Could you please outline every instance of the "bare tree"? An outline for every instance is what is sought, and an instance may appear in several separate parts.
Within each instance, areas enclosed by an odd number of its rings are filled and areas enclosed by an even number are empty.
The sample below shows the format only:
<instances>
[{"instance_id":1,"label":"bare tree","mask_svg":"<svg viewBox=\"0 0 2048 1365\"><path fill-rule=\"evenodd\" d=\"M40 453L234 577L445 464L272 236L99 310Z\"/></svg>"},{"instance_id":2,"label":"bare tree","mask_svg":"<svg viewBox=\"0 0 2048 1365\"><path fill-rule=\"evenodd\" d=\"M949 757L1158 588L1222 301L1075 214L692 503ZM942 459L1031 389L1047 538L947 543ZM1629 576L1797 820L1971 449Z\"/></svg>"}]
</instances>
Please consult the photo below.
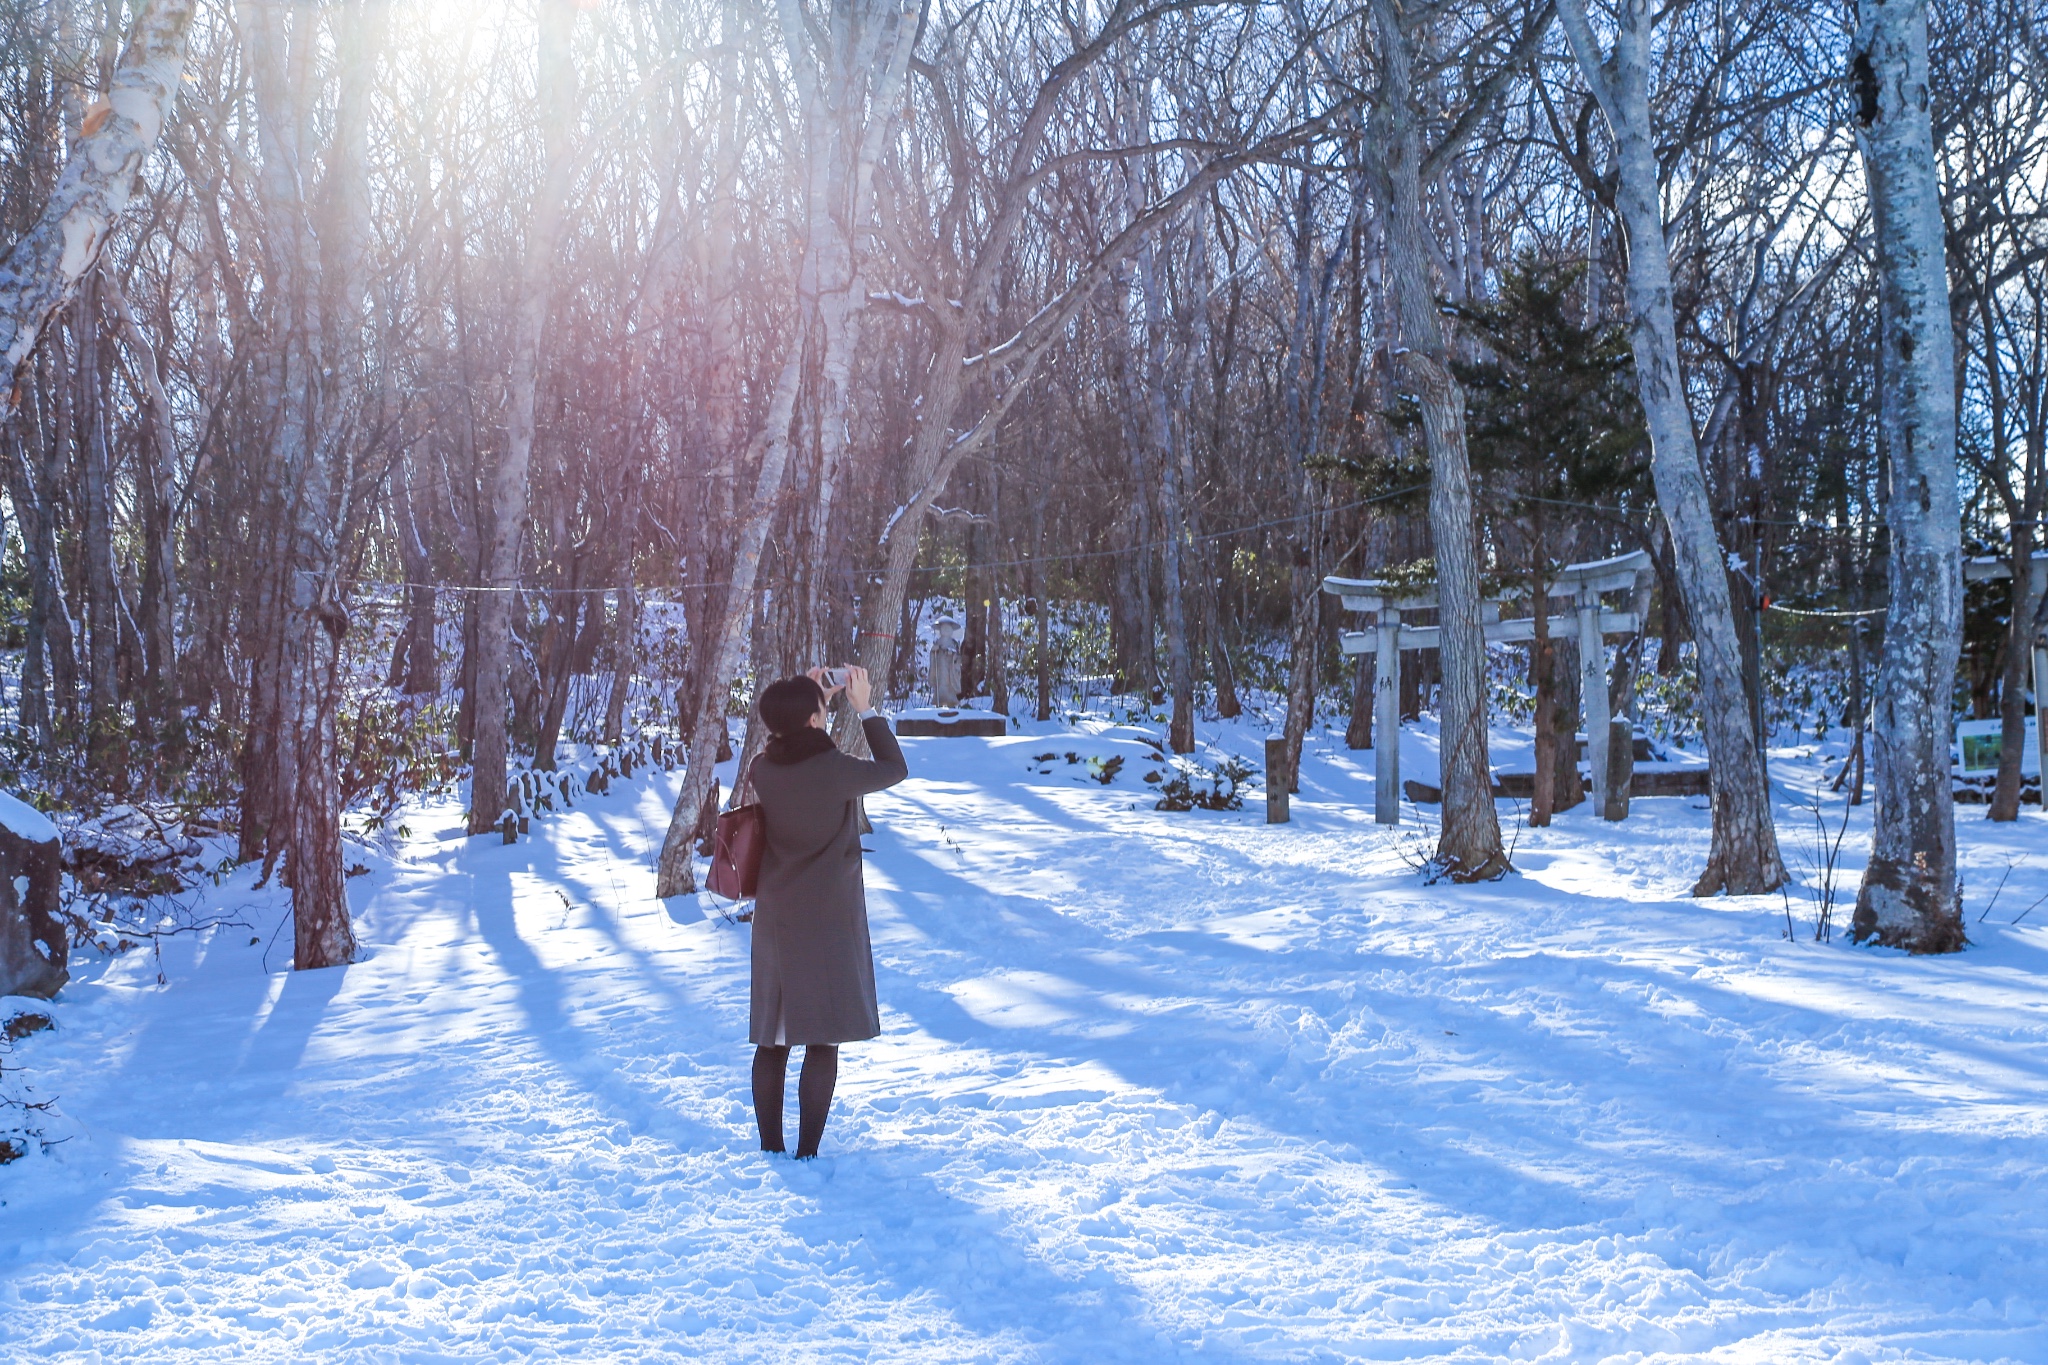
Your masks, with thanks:
<instances>
[{"instance_id":1,"label":"bare tree","mask_svg":"<svg viewBox=\"0 0 2048 1365\"><path fill-rule=\"evenodd\" d=\"M356 955L342 851L337 723L343 638L349 627L342 553L356 515L354 458L366 360L369 226L366 156L369 106L383 43L385 9L371 0L326 15L268 0L239 0L238 20L251 70L260 157L257 184L266 278L260 422L273 456L265 472L263 554L255 606L260 643L252 689L252 723L244 767L244 852L272 864L282 854L293 895L296 969L344 965ZM315 128L324 80L318 59L330 17L335 64L333 116L323 154Z\"/></svg>"},{"instance_id":2,"label":"bare tree","mask_svg":"<svg viewBox=\"0 0 2048 1365\"><path fill-rule=\"evenodd\" d=\"M1381 98L1374 104L1370 139L1386 220L1387 265L1402 375L1416 398L1430 467L1429 517L1435 556L1443 683L1440 705L1443 817L1436 860L1446 875L1464 881L1492 878L1507 867L1507 858L1494 806L1492 775L1487 750L1487 703L1479 560L1465 424L1465 395L1450 367L1450 353L1430 279L1427 249L1430 234L1423 203L1425 155L1413 66L1416 35L1394 0L1373 0L1372 15L1381 67ZM1549 24L1548 8L1530 20L1527 44ZM1439 160L1448 160L1458 140L1454 134Z\"/></svg>"},{"instance_id":3,"label":"bare tree","mask_svg":"<svg viewBox=\"0 0 2048 1365\"><path fill-rule=\"evenodd\" d=\"M130 200L139 173L170 116L179 88L195 6L192 0L156 0L137 19L105 97L85 112L80 139L36 225L0 258L0 372L11 379L36 346L50 320L97 265L103 248ZM16 399L9 396L4 414L11 417Z\"/></svg>"},{"instance_id":4,"label":"bare tree","mask_svg":"<svg viewBox=\"0 0 2048 1365\"><path fill-rule=\"evenodd\" d=\"M1859 0L1849 74L1876 224L1883 361L1880 418L1887 456L1890 608L1878 676L1874 740L1876 810L1872 848L1851 924L1854 937L1921 952L1955 951L1964 945L1950 763L1950 704L1961 636L1962 599L1956 457L1955 363L1939 182L1930 119L1927 19L1924 0Z\"/></svg>"},{"instance_id":5,"label":"bare tree","mask_svg":"<svg viewBox=\"0 0 2048 1365\"><path fill-rule=\"evenodd\" d=\"M367 787L470 778L470 827L494 824L519 765L673 736L688 763L657 878L665 894L693 885L690 848L734 712L762 680L847 650L904 689L925 615L964 594L973 667L996 695L1034 649L1038 714L1050 720L1064 671L1119 674L1149 710L1171 692L1165 743L1191 750L1208 682L1218 717L1271 714L1296 755L1333 698L1323 569L1436 560L1444 649L1384 683L1415 710L1441 662L1446 872L1485 877L1504 864L1488 774L1482 575L1647 545L1658 559L1667 679L1695 646L1713 774L1714 842L1699 890L1761 891L1782 879L1757 731L1774 702L1773 655L1806 648L1763 603L1868 610L1886 547L1894 581L1872 934L1937 947L1955 858L1939 795L1954 532L2024 568L2048 491L2039 167L2048 160L2027 6L1930 0L1936 56L1916 69L1906 0L1864 0L1863 74L1837 80L1826 19L1785 7L1562 0L1570 54L1548 43L1550 1L1295 0L1263 8L1195 0L1109 0L1072 10L1011 0L808 0L680 6L539 1L540 39L433 5L141 2L121 52L122 7L0 3L0 349L10 364L0 475L26 598L19 683L0 729L0 778L81 810L170 804L224 824L293 889L301 967L352 955L340 818ZM1572 491L1580 459L1528 510L1533 483L1490 458L1480 318L1522 259L1579 273L1589 328L1615 315L1624 278L1650 461L1629 434L1604 492ZM2012 619L1966 640L1972 708L2004 717L2008 744L1992 814L2019 813L2026 652L2045 622L2022 579ZM1959 398L1943 418L1923 194L1927 148L1943 171ZM1553 658L1538 727L1547 775L1568 774L1579 669ZM1941 422L1985 497L1941 503ZM1003 592L1025 595L1036 629L1005 630ZM1934 114L1904 147L1922 82ZM1638 665L1629 652L1611 687L1625 701Z\"/></svg>"},{"instance_id":6,"label":"bare tree","mask_svg":"<svg viewBox=\"0 0 2048 1365\"><path fill-rule=\"evenodd\" d=\"M1736 638L1727 567L1718 541L1681 371L1659 170L1650 113L1652 30L1656 12L1649 0L1620 0L1614 48L1604 50L1593 32L1583 0L1559 0L1559 17L1615 143L1615 206L1628 244L1627 285L1638 386L1651 436L1652 470L1696 647L1711 768L1712 847L1694 894L1756 894L1775 889L1787 879L1777 845L1760 745L1742 683L1741 650Z\"/></svg>"},{"instance_id":7,"label":"bare tree","mask_svg":"<svg viewBox=\"0 0 2048 1365\"><path fill-rule=\"evenodd\" d=\"M535 436L535 403L549 304L555 279L554 257L574 166L573 131L577 98L573 46L578 10L574 0L540 0L537 103L540 115L544 170L530 206L507 392L506 443L493 474L490 499L492 522L478 613L471 790L468 824L471 833L483 833L497 824L506 805L506 711L513 597L520 587L520 563L528 510L528 477Z\"/></svg>"},{"instance_id":8,"label":"bare tree","mask_svg":"<svg viewBox=\"0 0 2048 1365\"><path fill-rule=\"evenodd\" d=\"M701 640L694 727L689 739L688 771L660 853L656 894L664 898L696 889L690 854L698 814L714 782L713 770L726 723L724 698L746 650L746 619L755 606L756 577L769 530L781 506L808 334L814 327L823 357L819 427L827 433L812 510L813 526L829 526L832 495L845 454L849 396L847 379L858 338L860 268L853 239L865 224L874 168L908 70L916 29L915 15L898 0L838 9L821 52L811 53L802 17L786 10L783 33L800 70L810 154L807 229L798 277L800 317L751 452L755 473L753 496L737 537L722 611Z\"/></svg>"}]
</instances>

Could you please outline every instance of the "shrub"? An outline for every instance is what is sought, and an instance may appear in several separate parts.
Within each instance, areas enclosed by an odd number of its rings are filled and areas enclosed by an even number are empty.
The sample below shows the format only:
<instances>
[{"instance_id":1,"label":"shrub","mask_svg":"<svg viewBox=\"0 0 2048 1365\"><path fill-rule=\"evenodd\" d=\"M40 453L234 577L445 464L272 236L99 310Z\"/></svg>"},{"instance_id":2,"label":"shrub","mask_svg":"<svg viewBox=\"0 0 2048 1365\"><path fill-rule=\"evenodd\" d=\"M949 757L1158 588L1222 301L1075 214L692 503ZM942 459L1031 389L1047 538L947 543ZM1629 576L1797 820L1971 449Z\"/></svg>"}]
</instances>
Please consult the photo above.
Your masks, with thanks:
<instances>
[{"instance_id":1,"label":"shrub","mask_svg":"<svg viewBox=\"0 0 2048 1365\"><path fill-rule=\"evenodd\" d=\"M1198 808L1213 810L1237 810L1243 807L1242 782L1256 771L1251 764L1235 756L1227 756L1212 768L1192 763L1177 764L1175 774L1161 788L1161 796L1154 809L1173 811L1185 811Z\"/></svg>"}]
</instances>

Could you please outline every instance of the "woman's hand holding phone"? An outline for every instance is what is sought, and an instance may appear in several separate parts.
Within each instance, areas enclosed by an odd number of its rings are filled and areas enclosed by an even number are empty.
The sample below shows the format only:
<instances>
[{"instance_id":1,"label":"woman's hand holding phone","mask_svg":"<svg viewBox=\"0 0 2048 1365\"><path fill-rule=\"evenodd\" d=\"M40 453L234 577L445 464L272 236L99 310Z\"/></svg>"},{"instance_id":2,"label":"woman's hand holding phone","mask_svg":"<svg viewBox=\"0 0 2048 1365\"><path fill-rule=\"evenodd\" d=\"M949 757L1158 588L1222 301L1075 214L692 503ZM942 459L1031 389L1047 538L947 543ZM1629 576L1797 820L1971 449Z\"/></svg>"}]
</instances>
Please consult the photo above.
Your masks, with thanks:
<instances>
[{"instance_id":1,"label":"woman's hand holding phone","mask_svg":"<svg viewBox=\"0 0 2048 1365\"><path fill-rule=\"evenodd\" d=\"M836 680L834 676L839 670L821 667L815 667L806 671L806 675L819 685L824 695L825 702L828 709L833 698L845 686L843 677Z\"/></svg>"},{"instance_id":2,"label":"woman's hand holding phone","mask_svg":"<svg viewBox=\"0 0 2048 1365\"><path fill-rule=\"evenodd\" d=\"M866 669L853 665L842 665L840 670L846 679L844 684L849 702L857 713L869 709L871 697L871 684Z\"/></svg>"},{"instance_id":3,"label":"woman's hand holding phone","mask_svg":"<svg viewBox=\"0 0 2048 1365\"><path fill-rule=\"evenodd\" d=\"M866 669L854 665L842 665L834 667L812 668L806 674L820 685L828 706L834 696L842 690L846 692L849 702L856 712L867 710L870 704L871 686Z\"/></svg>"}]
</instances>

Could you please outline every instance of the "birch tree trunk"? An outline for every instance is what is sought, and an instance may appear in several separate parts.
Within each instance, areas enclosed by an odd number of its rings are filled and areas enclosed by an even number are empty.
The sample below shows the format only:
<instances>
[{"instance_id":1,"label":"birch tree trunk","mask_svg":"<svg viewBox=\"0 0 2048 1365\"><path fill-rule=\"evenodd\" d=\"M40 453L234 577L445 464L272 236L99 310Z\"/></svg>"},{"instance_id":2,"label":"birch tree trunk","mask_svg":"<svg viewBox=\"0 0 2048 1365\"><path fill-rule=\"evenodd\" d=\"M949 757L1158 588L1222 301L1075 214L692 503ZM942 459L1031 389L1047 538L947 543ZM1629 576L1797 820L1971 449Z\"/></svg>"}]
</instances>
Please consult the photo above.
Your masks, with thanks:
<instances>
[{"instance_id":1,"label":"birch tree trunk","mask_svg":"<svg viewBox=\"0 0 2048 1365\"><path fill-rule=\"evenodd\" d=\"M267 751L253 750L264 798L244 811L257 814L267 864L285 852L294 916L294 969L304 970L346 964L355 956L340 838L340 792L335 730L340 642L349 624L336 571L341 527L347 519L352 469L339 447L360 334L366 201L359 188L367 97L358 8L334 36L344 57L341 95L336 104L325 188L334 210L323 245L307 195L315 106L315 56L322 48L320 11L290 8L276 0L243 0L237 10L255 96L261 164L257 188L266 233L265 274L271 332L265 391L276 475L268 509L275 515L273 580L258 595L268 627L251 699L263 697L262 721L252 713L252 729L269 728Z\"/></svg>"},{"instance_id":2,"label":"birch tree trunk","mask_svg":"<svg viewBox=\"0 0 2048 1365\"><path fill-rule=\"evenodd\" d=\"M425 484L411 455L401 456L391 473L392 512L400 561L409 581L405 589L406 619L394 667L386 684L414 696L431 695L439 690L440 678L436 636L437 591L433 585L433 556L422 527L423 516L431 517L432 495L421 496Z\"/></svg>"},{"instance_id":3,"label":"birch tree trunk","mask_svg":"<svg viewBox=\"0 0 2048 1365\"><path fill-rule=\"evenodd\" d=\"M1328 347L1337 272L1350 242L1359 201L1354 179L1350 213L1329 252L1318 252L1314 181L1304 171L1291 191L1291 255L1292 319L1284 343L1279 388L1282 444L1294 523L1289 553L1289 664L1282 734L1285 774L1268 772L1267 781L1290 793L1297 789L1304 739L1313 722L1319 669L1320 617L1322 600L1320 551L1325 521L1312 467L1324 436L1324 403L1329 377ZM1305 104L1305 89L1293 96Z\"/></svg>"},{"instance_id":4,"label":"birch tree trunk","mask_svg":"<svg viewBox=\"0 0 2048 1365\"><path fill-rule=\"evenodd\" d=\"M1213 404L1199 403L1198 385L1206 368L1213 374L1216 364L1211 311L1214 307L1208 199L1198 200L1190 216L1187 251L1191 310L1187 351L1182 364L1178 397L1180 416L1175 450L1177 478L1173 496L1178 509L1176 522L1183 585L1192 577L1192 591L1186 593L1202 633L1188 642L1191 675L1206 645L1218 718L1231 720L1241 713L1228 653L1216 560L1219 548L1205 548L1195 459L1197 411L1210 414L1203 424L1211 447L1223 444Z\"/></svg>"},{"instance_id":5,"label":"birch tree trunk","mask_svg":"<svg viewBox=\"0 0 2048 1365\"><path fill-rule=\"evenodd\" d=\"M94 772L117 792L126 786L121 753L125 732L118 681L118 657L121 631L114 560L111 463L106 438L100 357L99 272L95 269L81 283L72 308L74 380L72 410L75 443L82 472L84 588L88 630L89 760Z\"/></svg>"},{"instance_id":6,"label":"birch tree trunk","mask_svg":"<svg viewBox=\"0 0 2048 1365\"><path fill-rule=\"evenodd\" d=\"M368 370L378 349L370 313L369 254L373 239L368 181L371 107L389 19L387 0L362 0L329 12L330 44L335 55L336 95L320 190L319 288L322 296L315 382L326 391L295 495L295 574L288 597L290 629L297 642L292 742L297 764L290 851L295 929L295 968L306 969L347 964L356 956L341 838L342 794L338 735L342 639L351 625L344 600L344 546L355 516L356 444L349 433L372 385ZM311 68L319 51L318 29L301 9L295 16L294 64ZM301 155L314 104L301 104Z\"/></svg>"},{"instance_id":7,"label":"birch tree trunk","mask_svg":"<svg viewBox=\"0 0 2048 1365\"><path fill-rule=\"evenodd\" d=\"M528 220L507 389L506 445L493 473L491 487L492 524L479 603L469 833L478 835L494 828L505 808L508 740L506 710L511 649L511 620L529 504L528 475L536 429L535 409L540 352L554 276L554 258L573 168L571 135L577 96L572 46L578 9L573 0L540 0L537 96L546 168Z\"/></svg>"},{"instance_id":8,"label":"birch tree trunk","mask_svg":"<svg viewBox=\"0 0 2048 1365\"><path fill-rule=\"evenodd\" d=\"M1998 769L1987 818L2002 823L2019 819L2026 734L2027 684L2035 659L2041 611L2048 610L2048 597L2033 558L2034 533L2048 498L2048 464L2038 432L2029 433L2023 457L2009 473L2012 483L1996 490L2007 511L2008 537L2007 557L2011 576L2010 607L2004 645L2005 657L1999 682L2001 735ZM2011 443L2000 411L2005 398L1996 379L1998 362L1992 310L1979 300L1985 342L1987 386L1993 410L1991 450L2009 449Z\"/></svg>"},{"instance_id":9,"label":"birch tree trunk","mask_svg":"<svg viewBox=\"0 0 2048 1365\"><path fill-rule=\"evenodd\" d=\"M1651 439L1653 483L1670 533L1675 572L1695 640L1702 695L1703 727L1709 751L1712 831L1708 864L1693 893L1762 894L1787 881L1779 853L1762 756L1747 704L1727 569L1717 537L1679 363L1670 269L1649 108L1652 8L1651 0L1621 0L1617 43L1610 63L1592 32L1583 0L1559 0L1559 15L1576 58L1614 138L1618 165L1616 206L1628 242L1627 287L1638 389Z\"/></svg>"},{"instance_id":10,"label":"birch tree trunk","mask_svg":"<svg viewBox=\"0 0 2048 1365\"><path fill-rule=\"evenodd\" d=\"M806 271L799 284L803 310L818 330L814 420L818 443L818 475L810 513L811 545L821 548L827 543L840 480L849 451L853 362L860 344L867 295L856 241L871 215L874 172L908 73L919 9L900 0L869 0L836 6L820 52L813 56L796 0L779 0L779 16L802 102L811 168L807 196ZM827 651L829 597L817 587L829 566L813 564L813 590L805 606L808 649ZM839 725L857 735L860 727L848 711Z\"/></svg>"},{"instance_id":11,"label":"birch tree trunk","mask_svg":"<svg viewBox=\"0 0 2048 1365\"><path fill-rule=\"evenodd\" d=\"M1147 398L1151 409L1149 424L1158 477L1161 574L1167 658L1167 681L1171 702L1168 743L1174 754L1194 751L1194 673L1187 608L1187 568L1190 550L1182 423L1176 420L1168 387L1174 367L1169 357L1168 321L1155 253L1149 244L1138 254L1137 273L1145 304Z\"/></svg>"},{"instance_id":12,"label":"birch tree trunk","mask_svg":"<svg viewBox=\"0 0 2048 1365\"><path fill-rule=\"evenodd\" d=\"M1393 0L1374 0L1372 9L1383 69L1383 92L1373 110L1370 143L1376 158L1386 222L1387 265L1404 373L1418 402L1431 469L1429 517L1435 556L1440 624L1442 825L1435 861L1456 882L1497 877L1508 865L1494 804L1487 742L1485 648L1480 612L1481 593L1462 388L1453 374L1429 270L1421 175L1422 146L1414 105L1411 44Z\"/></svg>"},{"instance_id":13,"label":"birch tree trunk","mask_svg":"<svg viewBox=\"0 0 2048 1365\"><path fill-rule=\"evenodd\" d=\"M1142 421L1150 468L1135 497L1146 487L1157 487L1157 538L1160 548L1160 578L1167 660L1166 681L1171 700L1167 747L1176 754L1194 751L1194 674L1186 599L1186 563L1190 547L1186 509L1187 497L1182 463L1184 427L1174 416L1174 395L1169 389L1177 371L1170 359L1168 301L1158 258L1164 245L1150 238L1135 253L1133 274L1142 307L1143 354L1131 356L1131 365L1142 375ZM1126 100L1124 138L1141 145L1153 116L1151 93L1154 75L1148 70L1133 82L1141 88ZM1120 176L1127 222L1137 219L1151 157L1127 160ZM1149 646L1151 625L1149 614L1142 629ZM1184 364L1178 374L1189 374Z\"/></svg>"},{"instance_id":14,"label":"birch tree trunk","mask_svg":"<svg viewBox=\"0 0 2048 1365\"><path fill-rule=\"evenodd\" d=\"M741 158L750 134L742 122L742 80L738 58L743 28L735 6L726 6L721 14L722 39L709 64L719 90L715 119L716 151L705 213L705 230L695 237L696 267L703 279L704 340L701 379L705 441L716 462L710 474L706 516L695 537L685 576L692 581L683 594L688 635L688 656L677 694L677 737L686 745L696 730L700 697L709 689L704 679L714 657L724 602L715 589L730 576L722 529L735 523L740 460L745 447L740 424L738 293L739 272L735 244Z\"/></svg>"},{"instance_id":15,"label":"birch tree trunk","mask_svg":"<svg viewBox=\"0 0 2048 1365\"><path fill-rule=\"evenodd\" d=\"M2018 569L2012 590L2011 612L2004 638L2005 657L1999 675L1999 715L2001 730L1999 765L1986 818L2000 823L2018 819L2022 784L2021 765L2025 750L2026 682L2033 658L2033 603L2026 590L2031 566L2025 554L2010 557ZM2015 529L2012 535L2013 542L2025 544L2032 538Z\"/></svg>"},{"instance_id":16,"label":"birch tree trunk","mask_svg":"<svg viewBox=\"0 0 2048 1365\"><path fill-rule=\"evenodd\" d=\"M754 585L764 546L778 507L790 449L790 432L802 369L802 337L791 338L790 351L770 401L768 417L755 441L760 453L753 498L734 553L723 610L699 647L705 651L701 698L689 740L685 778L658 861L656 895L662 899L696 891L692 844L699 812L712 787L718 750L727 725L723 701L730 680L738 674L754 603Z\"/></svg>"},{"instance_id":17,"label":"birch tree trunk","mask_svg":"<svg viewBox=\"0 0 2048 1365\"><path fill-rule=\"evenodd\" d=\"M274 0L239 0L236 13L256 108L256 195L264 232L263 301L266 344L261 354L260 396L270 457L263 465L260 543L251 604L250 722L244 755L242 857L263 857L265 878L292 842L293 802L297 784L296 722L298 665L307 647L312 566L295 562L301 547L294 532L316 441L317 361L321 338L317 248L305 194L308 176L301 158L306 103L303 62L293 71L285 7ZM312 45L308 24L299 30L300 50ZM287 862L288 879L298 871Z\"/></svg>"},{"instance_id":18,"label":"birch tree trunk","mask_svg":"<svg viewBox=\"0 0 2048 1365\"><path fill-rule=\"evenodd\" d=\"M863 329L867 295L858 240L872 219L874 170L895 117L912 57L920 6L900 0L865 0L833 7L830 24L816 48L804 37L809 30L794 0L779 0L779 16L802 103L808 154L805 251L799 277L800 314L814 331L817 359L809 418L818 444L816 478L807 518L812 555L805 568L804 651L811 658L840 657L843 641L831 640L831 583L837 553L827 551L839 486L851 450L852 372ZM839 706L830 723L836 743L865 758L866 738L852 709Z\"/></svg>"},{"instance_id":19,"label":"birch tree trunk","mask_svg":"<svg viewBox=\"0 0 2048 1365\"><path fill-rule=\"evenodd\" d=\"M892 512L881 533L882 569L872 576L863 599L857 643L860 664L876 679L888 679L897 647L897 625L902 620L910 581L915 568L922 521L932 500L943 487L962 454L948 429L966 388L961 364L967 350L965 333L948 319L936 329L940 340L927 370L911 457L907 499Z\"/></svg>"},{"instance_id":20,"label":"birch tree trunk","mask_svg":"<svg viewBox=\"0 0 2048 1365\"><path fill-rule=\"evenodd\" d=\"M638 639L640 624L640 598L632 583L629 565L622 573L613 628L610 654L613 676L607 699L602 742L616 746L622 741L624 715L638 659Z\"/></svg>"},{"instance_id":21,"label":"birch tree trunk","mask_svg":"<svg viewBox=\"0 0 2048 1365\"><path fill-rule=\"evenodd\" d=\"M1852 937L1919 952L1955 951L1964 946L1951 783L1951 696L1961 640L1960 514L1957 481L1954 349L1938 174L1929 111L1926 0L1859 0L1850 78L1875 221L1884 370L1879 412L1887 447L1890 606L1879 669L1873 734L1876 800L1872 849L1852 920ZM2016 605L2026 597L2023 579L2014 584Z\"/></svg>"},{"instance_id":22,"label":"birch tree trunk","mask_svg":"<svg viewBox=\"0 0 2048 1365\"><path fill-rule=\"evenodd\" d=\"M180 689L174 620L179 591L175 514L178 464L173 411L162 377L155 347L149 342L112 275L102 275L103 296L133 351L134 367L142 381L149 417L144 472L138 481L145 521L145 586L140 623L145 636L150 708L165 727L177 727L180 716Z\"/></svg>"},{"instance_id":23,"label":"birch tree trunk","mask_svg":"<svg viewBox=\"0 0 2048 1365\"><path fill-rule=\"evenodd\" d=\"M137 19L104 101L86 113L82 136L37 224L0 258L0 376L10 380L34 348L55 312L70 299L97 259L130 198L141 168L168 120L183 71L195 0L157 0ZM5 397L0 419L11 416L14 399Z\"/></svg>"}]
</instances>

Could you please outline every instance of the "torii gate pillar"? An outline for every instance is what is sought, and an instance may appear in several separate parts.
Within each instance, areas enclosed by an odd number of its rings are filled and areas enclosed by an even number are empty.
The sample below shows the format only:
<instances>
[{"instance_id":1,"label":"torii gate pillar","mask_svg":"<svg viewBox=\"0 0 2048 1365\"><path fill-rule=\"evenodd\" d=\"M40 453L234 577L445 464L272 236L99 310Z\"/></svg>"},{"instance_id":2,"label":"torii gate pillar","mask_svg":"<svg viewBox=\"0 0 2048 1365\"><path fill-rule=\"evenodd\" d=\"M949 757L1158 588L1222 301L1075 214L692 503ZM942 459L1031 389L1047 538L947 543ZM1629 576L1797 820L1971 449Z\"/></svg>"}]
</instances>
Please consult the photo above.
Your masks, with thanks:
<instances>
[{"instance_id":1,"label":"torii gate pillar","mask_svg":"<svg viewBox=\"0 0 2048 1365\"><path fill-rule=\"evenodd\" d=\"M1399 739L1400 735L1398 612L1383 610L1379 612L1376 632L1376 665L1374 695L1375 822L1382 825L1397 825L1400 817Z\"/></svg>"},{"instance_id":2,"label":"torii gate pillar","mask_svg":"<svg viewBox=\"0 0 2048 1365\"><path fill-rule=\"evenodd\" d=\"M1374 616L1373 632L1343 632L1340 641L1346 655L1375 654L1375 823L1398 825L1402 792L1399 773L1399 671L1401 650L1439 648L1441 628L1401 625L1401 611L1436 608L1435 592L1382 581L1327 577L1323 591L1341 598L1345 609ZM1605 610L1600 601L1603 592L1635 588L1639 577L1652 571L1648 553L1637 551L1617 557L1565 566L1544 589L1552 595L1569 598L1576 618L1582 670L1582 704L1587 734L1587 757L1596 810L1603 816L1622 807L1609 805L1609 757L1612 744L1604 636L1639 632L1640 624L1633 612ZM1482 604L1482 634L1489 643L1524 642L1534 639L1533 619L1500 620L1498 598Z\"/></svg>"}]
</instances>

